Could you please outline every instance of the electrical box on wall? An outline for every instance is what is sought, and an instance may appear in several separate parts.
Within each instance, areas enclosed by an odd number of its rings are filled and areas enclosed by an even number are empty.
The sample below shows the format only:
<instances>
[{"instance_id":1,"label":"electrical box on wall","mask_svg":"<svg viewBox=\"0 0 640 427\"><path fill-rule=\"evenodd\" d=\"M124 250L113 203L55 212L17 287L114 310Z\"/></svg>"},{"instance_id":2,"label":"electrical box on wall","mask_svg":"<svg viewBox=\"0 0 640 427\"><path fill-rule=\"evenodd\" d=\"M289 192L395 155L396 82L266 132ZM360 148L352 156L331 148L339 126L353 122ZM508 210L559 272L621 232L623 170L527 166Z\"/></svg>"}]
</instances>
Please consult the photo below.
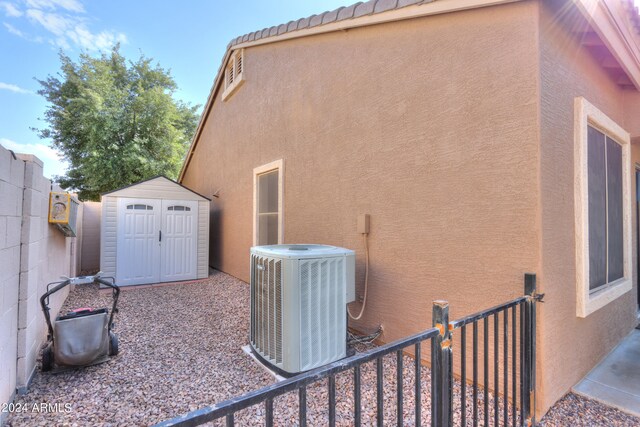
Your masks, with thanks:
<instances>
[{"instance_id":1,"label":"electrical box on wall","mask_svg":"<svg viewBox=\"0 0 640 427\"><path fill-rule=\"evenodd\" d=\"M357 229L358 233L364 234L368 234L369 233L370 223L370 215L368 214L361 214L358 216L357 223Z\"/></svg>"},{"instance_id":2,"label":"electrical box on wall","mask_svg":"<svg viewBox=\"0 0 640 427\"><path fill-rule=\"evenodd\" d=\"M66 192L50 192L49 209L49 223L55 224L66 237L76 237L77 227L77 215L79 202L68 193Z\"/></svg>"}]
</instances>

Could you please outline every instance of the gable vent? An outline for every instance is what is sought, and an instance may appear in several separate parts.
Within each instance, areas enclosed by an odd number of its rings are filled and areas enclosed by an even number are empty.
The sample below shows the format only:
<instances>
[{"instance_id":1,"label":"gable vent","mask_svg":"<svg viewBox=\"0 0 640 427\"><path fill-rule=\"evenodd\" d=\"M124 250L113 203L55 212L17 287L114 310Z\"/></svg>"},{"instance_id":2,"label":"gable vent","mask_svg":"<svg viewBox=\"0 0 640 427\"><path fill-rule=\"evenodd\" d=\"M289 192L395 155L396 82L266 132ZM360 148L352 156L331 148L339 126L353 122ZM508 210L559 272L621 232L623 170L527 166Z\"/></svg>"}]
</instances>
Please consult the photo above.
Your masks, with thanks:
<instances>
[{"instance_id":1,"label":"gable vent","mask_svg":"<svg viewBox=\"0 0 640 427\"><path fill-rule=\"evenodd\" d=\"M244 66L243 56L244 54L244 50L236 50L230 55L225 73L224 87L224 91L222 95L223 100L226 100L240 87L244 80L243 76Z\"/></svg>"}]
</instances>

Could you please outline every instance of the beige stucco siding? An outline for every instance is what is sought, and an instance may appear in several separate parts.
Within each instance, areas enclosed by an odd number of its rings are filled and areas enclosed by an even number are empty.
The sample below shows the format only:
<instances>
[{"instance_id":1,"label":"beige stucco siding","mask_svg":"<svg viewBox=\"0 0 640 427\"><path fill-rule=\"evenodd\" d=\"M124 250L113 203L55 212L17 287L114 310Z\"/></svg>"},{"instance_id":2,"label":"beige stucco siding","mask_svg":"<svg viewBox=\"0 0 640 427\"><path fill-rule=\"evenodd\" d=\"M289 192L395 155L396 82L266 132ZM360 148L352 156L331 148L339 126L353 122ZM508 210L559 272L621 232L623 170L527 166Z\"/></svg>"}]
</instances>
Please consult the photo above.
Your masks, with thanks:
<instances>
[{"instance_id":1,"label":"beige stucco siding","mask_svg":"<svg viewBox=\"0 0 640 427\"><path fill-rule=\"evenodd\" d=\"M284 241L334 244L357 250L357 286L361 293L364 269L363 239L356 231L357 214L371 214L370 254L371 258L369 304L359 328L370 329L382 323L386 342L430 326L431 301L440 298L450 300L454 318L522 294L522 274L538 267L537 204L537 55L537 15L535 2L521 3L362 28L248 48L244 55L244 85L224 103L218 94L182 183L206 195L220 189L220 196L212 206L211 265L247 281L249 277L249 251L252 241L252 169L278 159L284 159Z\"/></svg>"},{"instance_id":2,"label":"beige stucco siding","mask_svg":"<svg viewBox=\"0 0 640 427\"><path fill-rule=\"evenodd\" d=\"M634 292L630 292L585 318L576 317L576 267L574 217L574 97L582 96L621 126L625 127L622 90L617 86L591 54L581 47L577 36L570 33L562 20L554 19L553 14L560 14L547 5L555 2L545 2L541 10L540 52L541 92L541 152L540 156L541 214L542 239L541 244L542 266L541 281L546 303L539 306L539 359L542 364L539 373L540 394L539 409L545 410L590 370L634 325L635 309ZM635 254L631 259L635 271Z\"/></svg>"}]
</instances>

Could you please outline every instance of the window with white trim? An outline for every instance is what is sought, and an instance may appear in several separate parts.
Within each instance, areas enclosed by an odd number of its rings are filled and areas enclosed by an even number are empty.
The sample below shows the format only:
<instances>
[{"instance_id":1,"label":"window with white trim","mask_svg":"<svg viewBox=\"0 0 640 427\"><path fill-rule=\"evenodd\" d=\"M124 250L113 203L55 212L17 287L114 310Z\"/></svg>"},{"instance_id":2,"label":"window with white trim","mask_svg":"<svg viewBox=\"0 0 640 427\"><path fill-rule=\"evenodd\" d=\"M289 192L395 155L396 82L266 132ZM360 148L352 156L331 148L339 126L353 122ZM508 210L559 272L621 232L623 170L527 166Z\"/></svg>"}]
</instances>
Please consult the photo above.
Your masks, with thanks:
<instances>
[{"instance_id":1,"label":"window with white trim","mask_svg":"<svg viewBox=\"0 0 640 427\"><path fill-rule=\"evenodd\" d=\"M225 101L241 86L244 81L244 50L240 49L232 52L229 58L224 75L224 89L222 97Z\"/></svg>"},{"instance_id":2,"label":"window with white trim","mask_svg":"<svg viewBox=\"0 0 640 427\"><path fill-rule=\"evenodd\" d=\"M282 231L283 220L282 216L283 184L283 165L282 160L280 160L254 169L254 245L269 245L282 243L283 229Z\"/></svg>"},{"instance_id":3,"label":"window with white trim","mask_svg":"<svg viewBox=\"0 0 640 427\"><path fill-rule=\"evenodd\" d=\"M577 303L577 316L584 317L604 306L631 289L631 227L630 145L629 134L603 113L583 98L576 98L575 170L576 184L575 206L576 218Z\"/></svg>"}]
</instances>

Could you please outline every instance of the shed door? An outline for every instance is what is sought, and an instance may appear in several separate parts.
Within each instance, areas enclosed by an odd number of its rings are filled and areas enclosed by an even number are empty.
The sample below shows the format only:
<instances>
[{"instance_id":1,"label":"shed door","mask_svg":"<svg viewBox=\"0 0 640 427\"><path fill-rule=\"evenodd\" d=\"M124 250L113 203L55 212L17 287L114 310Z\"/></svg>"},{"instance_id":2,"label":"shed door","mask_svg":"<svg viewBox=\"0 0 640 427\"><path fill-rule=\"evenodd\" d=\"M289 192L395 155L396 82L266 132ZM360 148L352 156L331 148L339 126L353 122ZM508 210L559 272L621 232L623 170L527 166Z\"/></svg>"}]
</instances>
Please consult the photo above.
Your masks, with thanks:
<instances>
[{"instance_id":1,"label":"shed door","mask_svg":"<svg viewBox=\"0 0 640 427\"><path fill-rule=\"evenodd\" d=\"M160 280L164 282L193 279L197 277L197 213L198 203L193 201L162 200L162 207L161 248L162 255Z\"/></svg>"},{"instance_id":2,"label":"shed door","mask_svg":"<svg viewBox=\"0 0 640 427\"><path fill-rule=\"evenodd\" d=\"M195 279L197 275L197 221L198 201L120 198L118 202L117 237L116 282L122 286Z\"/></svg>"},{"instance_id":3,"label":"shed door","mask_svg":"<svg viewBox=\"0 0 640 427\"><path fill-rule=\"evenodd\" d=\"M119 198L118 203L117 235L116 280L117 285L129 285L158 282L160 277L160 251L159 236L161 212L161 201L156 199L137 199Z\"/></svg>"}]
</instances>

